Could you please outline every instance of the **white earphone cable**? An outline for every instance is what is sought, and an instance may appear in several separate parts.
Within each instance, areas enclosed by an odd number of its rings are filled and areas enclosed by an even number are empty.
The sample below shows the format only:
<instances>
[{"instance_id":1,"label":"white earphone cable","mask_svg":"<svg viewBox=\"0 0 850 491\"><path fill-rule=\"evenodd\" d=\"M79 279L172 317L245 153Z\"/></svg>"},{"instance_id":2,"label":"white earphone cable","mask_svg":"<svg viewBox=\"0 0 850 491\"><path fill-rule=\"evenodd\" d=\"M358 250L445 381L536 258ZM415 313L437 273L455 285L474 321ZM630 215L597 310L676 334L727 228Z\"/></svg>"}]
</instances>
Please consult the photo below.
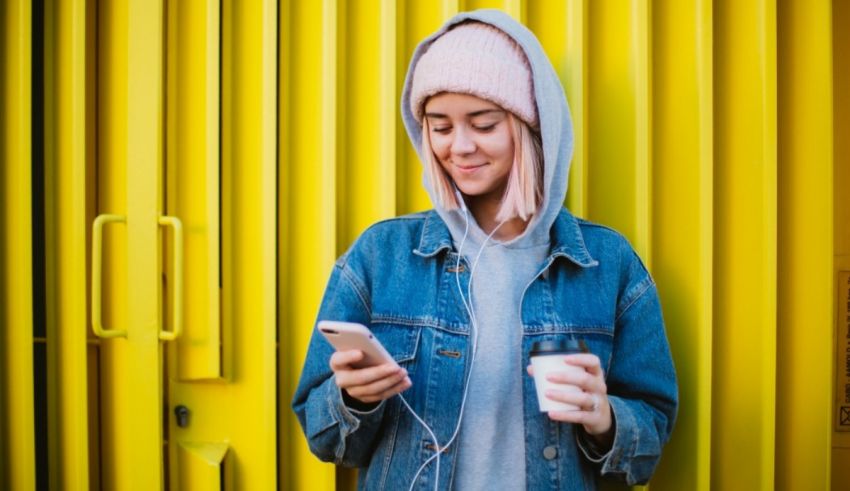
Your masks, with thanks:
<instances>
[{"instance_id":1,"label":"white earphone cable","mask_svg":"<svg viewBox=\"0 0 850 491\"><path fill-rule=\"evenodd\" d=\"M482 254L488 242L498 230L507 220L503 220L495 227L486 238L479 250L473 262L467 286L467 293L465 297L459 280L460 262L463 247L467 238L469 230L469 217L466 207L462 206L465 218L465 232L458 250L455 269L456 283L464 306L469 316L472 338L471 358L468 372L465 379L464 388L457 424L452 435L446 444L441 446L431 428L417 414L399 393L399 396L404 404L415 418L426 430L434 442L436 453L430 457L419 467L410 484L409 491L412 491L416 481L421 473L427 465L436 459L436 466L434 487L435 491L438 489L440 470L440 454L455 441L461 426L467 399L469 385L476 357L479 332L472 302L472 286L475 270ZM462 203L462 198L457 194Z\"/></svg>"}]
</instances>

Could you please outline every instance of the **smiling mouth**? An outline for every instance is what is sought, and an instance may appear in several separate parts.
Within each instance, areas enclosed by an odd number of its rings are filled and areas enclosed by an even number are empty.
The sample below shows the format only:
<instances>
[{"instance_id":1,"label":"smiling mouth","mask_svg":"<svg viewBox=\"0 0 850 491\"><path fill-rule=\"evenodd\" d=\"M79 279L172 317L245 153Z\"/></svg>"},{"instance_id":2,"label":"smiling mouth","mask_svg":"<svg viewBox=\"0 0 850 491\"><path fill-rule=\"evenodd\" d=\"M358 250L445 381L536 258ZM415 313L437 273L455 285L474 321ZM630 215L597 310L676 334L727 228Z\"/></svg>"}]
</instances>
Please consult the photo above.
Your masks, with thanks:
<instances>
[{"instance_id":1,"label":"smiling mouth","mask_svg":"<svg viewBox=\"0 0 850 491\"><path fill-rule=\"evenodd\" d=\"M465 166L457 165L456 166L460 171L465 172L470 172L485 166L486 165L488 164L485 163L483 164L469 166Z\"/></svg>"}]
</instances>

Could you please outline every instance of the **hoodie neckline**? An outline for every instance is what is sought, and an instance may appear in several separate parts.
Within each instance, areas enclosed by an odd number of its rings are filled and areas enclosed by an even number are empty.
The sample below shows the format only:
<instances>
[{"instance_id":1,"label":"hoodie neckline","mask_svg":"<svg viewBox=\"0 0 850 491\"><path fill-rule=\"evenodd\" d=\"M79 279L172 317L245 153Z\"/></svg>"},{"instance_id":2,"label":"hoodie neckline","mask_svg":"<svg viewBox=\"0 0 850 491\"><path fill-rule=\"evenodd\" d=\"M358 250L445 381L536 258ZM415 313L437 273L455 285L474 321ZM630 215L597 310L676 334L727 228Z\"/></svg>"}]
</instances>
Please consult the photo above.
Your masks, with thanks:
<instances>
[{"instance_id":1,"label":"hoodie neckline","mask_svg":"<svg viewBox=\"0 0 850 491\"><path fill-rule=\"evenodd\" d=\"M562 257L583 268L598 266L599 262L593 258L586 246L580 224L576 218L565 208L561 208L553 226L550 231L550 248L548 256L550 260ZM425 258L432 258L444 251L451 250L453 246L452 236L449 229L436 210L430 210L426 212L420 236L419 246L411 252Z\"/></svg>"}]
</instances>

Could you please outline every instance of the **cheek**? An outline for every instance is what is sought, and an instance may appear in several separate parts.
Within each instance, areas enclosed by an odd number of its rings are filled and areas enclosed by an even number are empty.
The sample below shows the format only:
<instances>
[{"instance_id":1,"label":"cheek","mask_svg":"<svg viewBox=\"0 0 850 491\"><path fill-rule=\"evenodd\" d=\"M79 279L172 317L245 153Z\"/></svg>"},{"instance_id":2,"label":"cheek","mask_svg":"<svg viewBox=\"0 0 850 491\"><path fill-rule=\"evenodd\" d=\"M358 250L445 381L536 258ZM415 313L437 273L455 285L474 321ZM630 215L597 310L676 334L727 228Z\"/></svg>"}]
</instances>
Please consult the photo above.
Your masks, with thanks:
<instances>
[{"instance_id":1,"label":"cheek","mask_svg":"<svg viewBox=\"0 0 850 491\"><path fill-rule=\"evenodd\" d=\"M514 147L512 139L503 137L495 138L488 142L487 148L491 157L500 161L504 161L513 162L514 154Z\"/></svg>"},{"instance_id":2,"label":"cheek","mask_svg":"<svg viewBox=\"0 0 850 491\"><path fill-rule=\"evenodd\" d=\"M447 159L449 154L450 144L446 139L441 137L435 138L432 136L430 141L431 145L432 152L436 155L439 161L443 161Z\"/></svg>"},{"instance_id":3,"label":"cheek","mask_svg":"<svg viewBox=\"0 0 850 491\"><path fill-rule=\"evenodd\" d=\"M514 158L514 148L513 143L509 141L507 143L503 140L496 142L490 146L490 155L495 159L504 163L513 164Z\"/></svg>"}]
</instances>

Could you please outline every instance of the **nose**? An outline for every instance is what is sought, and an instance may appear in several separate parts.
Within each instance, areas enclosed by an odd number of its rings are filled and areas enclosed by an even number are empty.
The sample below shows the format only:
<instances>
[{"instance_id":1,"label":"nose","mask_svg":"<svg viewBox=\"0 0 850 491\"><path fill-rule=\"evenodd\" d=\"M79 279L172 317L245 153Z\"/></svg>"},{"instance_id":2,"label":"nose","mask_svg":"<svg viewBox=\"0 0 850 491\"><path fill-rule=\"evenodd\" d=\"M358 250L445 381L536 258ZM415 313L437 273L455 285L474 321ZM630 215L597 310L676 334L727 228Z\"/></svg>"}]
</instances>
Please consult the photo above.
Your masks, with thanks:
<instances>
[{"instance_id":1,"label":"nose","mask_svg":"<svg viewBox=\"0 0 850 491\"><path fill-rule=\"evenodd\" d=\"M451 146L451 151L453 154L464 155L472 153L476 150L476 144L465 129L459 128L455 131Z\"/></svg>"}]
</instances>

